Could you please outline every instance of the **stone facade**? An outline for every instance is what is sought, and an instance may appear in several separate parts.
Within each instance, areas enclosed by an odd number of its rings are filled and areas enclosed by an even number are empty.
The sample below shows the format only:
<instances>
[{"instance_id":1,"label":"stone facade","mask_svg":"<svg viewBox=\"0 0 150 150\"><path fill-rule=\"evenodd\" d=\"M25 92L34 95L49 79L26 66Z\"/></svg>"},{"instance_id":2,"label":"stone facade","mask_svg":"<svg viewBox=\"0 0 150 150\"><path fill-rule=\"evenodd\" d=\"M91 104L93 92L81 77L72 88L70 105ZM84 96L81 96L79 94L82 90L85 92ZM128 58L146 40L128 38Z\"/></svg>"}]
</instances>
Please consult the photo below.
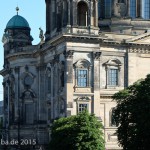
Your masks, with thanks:
<instances>
[{"instance_id":1,"label":"stone facade","mask_svg":"<svg viewBox=\"0 0 150 150\"><path fill-rule=\"evenodd\" d=\"M111 150L121 149L117 144L117 138L115 134L116 128L112 118L113 113L113 109L116 105L111 96L118 91L123 89L132 84L140 78L144 78L150 71L149 65L150 63L150 49L149 45L150 35L149 31L150 25L149 21L125 18L122 15L126 15L127 10L126 3L120 1L118 5L123 5L122 7L126 8L120 17L116 12L116 16L109 20L103 19L98 21L98 0L93 0L89 1L85 0L68 0L62 1L46 0L46 29L45 42L40 34L42 41L37 45L31 45L32 38L30 37L29 30L25 30L29 33L25 35L13 29L5 31L3 39L5 55L5 60L4 69L0 72L4 79L3 83L4 89L4 125L8 131L9 138L23 138L36 139L37 145L43 145L48 143L49 139L49 129L47 125L57 118L75 115L80 112L86 107L90 113L94 113L103 123L104 127L104 136L106 143L106 149ZM16 45L10 40L14 38L20 42L24 43L24 39L28 40L25 45ZM18 33L18 36L11 35L12 32ZM114 12L116 11L114 7Z\"/></svg>"}]
</instances>

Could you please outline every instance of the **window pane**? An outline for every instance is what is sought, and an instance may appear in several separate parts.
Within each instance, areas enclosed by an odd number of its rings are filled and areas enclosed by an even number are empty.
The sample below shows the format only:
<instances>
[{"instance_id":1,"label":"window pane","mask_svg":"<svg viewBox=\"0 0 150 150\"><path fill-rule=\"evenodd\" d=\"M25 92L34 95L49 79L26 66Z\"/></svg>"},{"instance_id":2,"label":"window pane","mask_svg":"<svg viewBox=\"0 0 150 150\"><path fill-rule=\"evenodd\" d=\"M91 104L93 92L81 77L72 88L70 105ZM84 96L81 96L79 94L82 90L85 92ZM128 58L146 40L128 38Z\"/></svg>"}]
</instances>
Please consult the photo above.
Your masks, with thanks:
<instances>
[{"instance_id":1,"label":"window pane","mask_svg":"<svg viewBox=\"0 0 150 150\"><path fill-rule=\"evenodd\" d=\"M118 85L118 70L116 69L109 69L108 72L108 85L110 85L114 86Z\"/></svg>"},{"instance_id":2,"label":"window pane","mask_svg":"<svg viewBox=\"0 0 150 150\"><path fill-rule=\"evenodd\" d=\"M81 87L86 87L87 85L87 70L78 70L77 76L78 74L77 79L77 85Z\"/></svg>"},{"instance_id":3,"label":"window pane","mask_svg":"<svg viewBox=\"0 0 150 150\"><path fill-rule=\"evenodd\" d=\"M112 7L111 9L112 3L111 1L113 0L105 0L105 18L110 18L111 16L111 11Z\"/></svg>"},{"instance_id":4,"label":"window pane","mask_svg":"<svg viewBox=\"0 0 150 150\"><path fill-rule=\"evenodd\" d=\"M150 1L148 0L142 0L142 17L145 19L150 19Z\"/></svg>"},{"instance_id":5,"label":"window pane","mask_svg":"<svg viewBox=\"0 0 150 150\"><path fill-rule=\"evenodd\" d=\"M79 104L79 108L78 111L79 113L85 110L86 109L88 109L88 104Z\"/></svg>"}]
</instances>

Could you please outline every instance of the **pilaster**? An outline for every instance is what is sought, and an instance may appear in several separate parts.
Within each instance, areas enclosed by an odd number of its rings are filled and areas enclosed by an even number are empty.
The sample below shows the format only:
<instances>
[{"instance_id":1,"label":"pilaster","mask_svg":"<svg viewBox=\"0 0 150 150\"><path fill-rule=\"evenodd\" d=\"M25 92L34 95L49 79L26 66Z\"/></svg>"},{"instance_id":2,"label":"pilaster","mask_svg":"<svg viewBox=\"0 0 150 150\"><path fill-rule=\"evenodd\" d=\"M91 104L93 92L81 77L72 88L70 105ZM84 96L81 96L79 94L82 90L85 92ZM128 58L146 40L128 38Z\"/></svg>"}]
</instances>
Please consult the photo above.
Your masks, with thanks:
<instances>
[{"instance_id":1,"label":"pilaster","mask_svg":"<svg viewBox=\"0 0 150 150\"><path fill-rule=\"evenodd\" d=\"M66 63L66 73L65 77L66 85L66 100L67 108L66 112L67 110L66 114L67 112L66 116L74 115L72 113L72 108L70 108L70 104L73 104L73 53L75 52L71 51L67 51L66 53L65 51Z\"/></svg>"},{"instance_id":2,"label":"pilaster","mask_svg":"<svg viewBox=\"0 0 150 150\"><path fill-rule=\"evenodd\" d=\"M73 21L73 26L77 26L77 3L78 2L74 1L72 3L72 11L73 17L72 15L73 19L72 17Z\"/></svg>"},{"instance_id":3,"label":"pilaster","mask_svg":"<svg viewBox=\"0 0 150 150\"><path fill-rule=\"evenodd\" d=\"M94 84L94 95L93 108L93 112L96 116L100 116L100 60L101 52L93 52L94 69L94 80L93 78Z\"/></svg>"},{"instance_id":4,"label":"pilaster","mask_svg":"<svg viewBox=\"0 0 150 150\"><path fill-rule=\"evenodd\" d=\"M67 0L68 4L68 21L67 25L70 26L70 9L71 11L70 6L71 8L70 4L70 0Z\"/></svg>"},{"instance_id":5,"label":"pilaster","mask_svg":"<svg viewBox=\"0 0 150 150\"><path fill-rule=\"evenodd\" d=\"M46 114L44 110L45 110L45 105L46 103L44 97L45 99L45 92L44 94L45 89L44 91L45 86L44 79L44 73L45 69L43 65L39 65L38 67L37 65L38 79L38 87L39 85L38 94L38 111L39 117L38 115L38 120L42 120L45 121L46 119Z\"/></svg>"},{"instance_id":6,"label":"pilaster","mask_svg":"<svg viewBox=\"0 0 150 150\"><path fill-rule=\"evenodd\" d=\"M91 20L90 21L90 25L93 26L94 26L94 8L93 1L91 1L90 4L90 16L91 14L90 18Z\"/></svg>"},{"instance_id":7,"label":"pilaster","mask_svg":"<svg viewBox=\"0 0 150 150\"><path fill-rule=\"evenodd\" d=\"M95 0L95 27L98 27L98 0Z\"/></svg>"},{"instance_id":8,"label":"pilaster","mask_svg":"<svg viewBox=\"0 0 150 150\"><path fill-rule=\"evenodd\" d=\"M51 0L47 0L46 3L46 34L50 34L51 30Z\"/></svg>"}]
</instances>

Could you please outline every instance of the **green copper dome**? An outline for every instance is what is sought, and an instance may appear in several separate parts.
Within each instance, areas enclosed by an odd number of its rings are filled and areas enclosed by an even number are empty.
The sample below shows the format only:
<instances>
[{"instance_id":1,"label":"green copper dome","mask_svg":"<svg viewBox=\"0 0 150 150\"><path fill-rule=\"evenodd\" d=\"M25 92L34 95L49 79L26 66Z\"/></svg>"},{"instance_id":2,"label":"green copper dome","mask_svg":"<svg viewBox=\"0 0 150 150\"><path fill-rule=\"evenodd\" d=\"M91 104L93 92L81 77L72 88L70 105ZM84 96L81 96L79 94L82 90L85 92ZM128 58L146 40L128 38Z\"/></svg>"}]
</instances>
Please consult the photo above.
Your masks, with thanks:
<instances>
[{"instance_id":1,"label":"green copper dome","mask_svg":"<svg viewBox=\"0 0 150 150\"><path fill-rule=\"evenodd\" d=\"M26 19L19 15L16 15L12 17L8 22L6 26L6 29L10 29L21 28L29 28L30 29L29 25Z\"/></svg>"}]
</instances>

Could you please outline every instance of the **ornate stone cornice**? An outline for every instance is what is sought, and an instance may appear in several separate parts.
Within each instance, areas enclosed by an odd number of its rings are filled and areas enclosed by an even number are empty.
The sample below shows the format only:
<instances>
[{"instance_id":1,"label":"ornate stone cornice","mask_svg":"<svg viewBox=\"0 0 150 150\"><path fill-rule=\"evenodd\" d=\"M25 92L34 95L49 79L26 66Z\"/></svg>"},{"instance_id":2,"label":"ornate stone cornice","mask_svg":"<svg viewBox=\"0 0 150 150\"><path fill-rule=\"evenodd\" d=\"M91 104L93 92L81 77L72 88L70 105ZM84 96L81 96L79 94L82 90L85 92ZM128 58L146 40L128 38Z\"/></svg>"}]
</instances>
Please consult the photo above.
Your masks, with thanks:
<instances>
[{"instance_id":1,"label":"ornate stone cornice","mask_svg":"<svg viewBox=\"0 0 150 150\"><path fill-rule=\"evenodd\" d=\"M135 37L133 38L127 39L126 42L135 42L139 40L141 40L145 38L150 37L150 33L149 32Z\"/></svg>"}]
</instances>

